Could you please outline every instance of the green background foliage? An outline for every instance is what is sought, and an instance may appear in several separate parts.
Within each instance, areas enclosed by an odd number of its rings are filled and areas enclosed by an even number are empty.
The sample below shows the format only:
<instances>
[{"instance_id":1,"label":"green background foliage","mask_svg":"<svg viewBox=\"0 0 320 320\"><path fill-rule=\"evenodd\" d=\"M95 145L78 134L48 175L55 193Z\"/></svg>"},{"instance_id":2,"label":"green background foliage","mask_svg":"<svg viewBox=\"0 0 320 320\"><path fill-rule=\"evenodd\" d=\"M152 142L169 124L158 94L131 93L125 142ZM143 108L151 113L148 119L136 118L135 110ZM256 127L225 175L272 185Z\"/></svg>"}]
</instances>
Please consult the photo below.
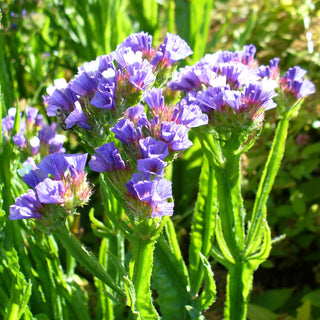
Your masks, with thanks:
<instances>
[{"instance_id":1,"label":"green background foliage","mask_svg":"<svg viewBox=\"0 0 320 320\"><path fill-rule=\"evenodd\" d=\"M317 92L306 100L298 116L291 123L284 159L268 202L268 220L274 237L286 234L285 239L274 245L269 259L256 273L252 299L248 311L249 320L293 319L302 320L320 319L320 143L319 67L320 63L320 1L278 0L263 2L255 0L222 0L218 1L202 0L119 0L13 1L1 2L0 55L0 82L2 91L1 112L3 118L10 107L17 106L22 110L29 105L35 106L46 116L42 96L55 79L62 78L70 79L82 63L94 59L99 55L109 53L132 32L146 31L153 35L155 45L161 42L167 31L178 34L189 43L195 54L184 63L193 64L205 54L221 50L241 49L243 45L253 43L257 48L257 58L261 64L267 64L272 57L280 57L280 68L284 71L297 64L308 70L308 77L316 84ZM94 282L79 266L73 278L66 277L60 266L67 270L68 257L52 235L43 235L34 230L32 235L26 231L33 227L32 221L11 222L7 220L8 207L25 189L15 171L19 166L19 156L10 143L5 149L1 147L0 180L2 192L0 218L0 315L5 319L113 319L108 310L108 300L103 296L104 285L98 281ZM172 171L175 208L173 219L183 256L187 258L192 213L195 205L202 162L197 140L193 136L194 146L175 162ZM249 213L275 129L275 110L267 113L262 134L252 150L242 158L243 182L245 203ZM105 231L84 208L79 227L82 239L103 263L107 264L105 251L118 252L125 245L113 234L98 245L99 238ZM167 250L160 239L152 286L160 289L166 278L174 281L175 275L170 275L170 261L161 260L161 250ZM207 319L221 319L224 284L219 281L226 270L211 260L216 277L218 300L206 313ZM102 220L106 211L99 201L99 195L95 195L92 202L96 216ZM75 143L70 136L67 149L80 153L82 148ZM115 309L115 317L126 312L120 306ZM110 263L108 270L112 275L115 271ZM91 173L91 177L98 185L97 176ZM166 307L180 309L179 304ZM129 258L121 255L123 261Z\"/></svg>"}]
</instances>

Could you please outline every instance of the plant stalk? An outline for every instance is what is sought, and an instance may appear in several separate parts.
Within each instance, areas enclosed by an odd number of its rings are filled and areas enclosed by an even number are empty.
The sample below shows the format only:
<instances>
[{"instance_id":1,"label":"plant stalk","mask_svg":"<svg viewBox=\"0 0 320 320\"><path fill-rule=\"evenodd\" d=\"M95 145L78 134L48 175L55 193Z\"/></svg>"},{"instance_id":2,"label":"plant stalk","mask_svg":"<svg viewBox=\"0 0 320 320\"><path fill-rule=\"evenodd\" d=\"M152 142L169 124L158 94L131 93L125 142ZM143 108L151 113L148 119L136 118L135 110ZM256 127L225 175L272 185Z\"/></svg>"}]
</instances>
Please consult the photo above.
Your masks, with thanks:
<instances>
[{"instance_id":1,"label":"plant stalk","mask_svg":"<svg viewBox=\"0 0 320 320\"><path fill-rule=\"evenodd\" d=\"M155 243L155 239L149 240L140 238L136 238L132 244L132 258L131 263L133 264L132 277L132 281L135 289L136 299L136 309L140 314L142 320L149 320L160 319L159 315L153 305L150 287L151 278L153 263L153 254Z\"/></svg>"},{"instance_id":2,"label":"plant stalk","mask_svg":"<svg viewBox=\"0 0 320 320\"><path fill-rule=\"evenodd\" d=\"M113 280L107 273L99 262L94 255L89 253L84 247L69 231L64 224L54 230L53 234L60 240L62 244L69 253L88 271L94 276L101 280L104 283L120 295L121 299L126 300L126 296L123 290L114 283ZM115 298L110 295L110 298L115 299Z\"/></svg>"},{"instance_id":3,"label":"plant stalk","mask_svg":"<svg viewBox=\"0 0 320 320\"><path fill-rule=\"evenodd\" d=\"M247 254L248 256L255 246L255 239L257 239L261 229L261 225L263 224L263 220L266 219L266 204L281 164L282 159L284 154L290 118L285 116L280 119L277 125L275 136L273 140L272 146L268 156L266 164L264 169L262 175L258 188L252 213L251 222L247 235Z\"/></svg>"}]
</instances>

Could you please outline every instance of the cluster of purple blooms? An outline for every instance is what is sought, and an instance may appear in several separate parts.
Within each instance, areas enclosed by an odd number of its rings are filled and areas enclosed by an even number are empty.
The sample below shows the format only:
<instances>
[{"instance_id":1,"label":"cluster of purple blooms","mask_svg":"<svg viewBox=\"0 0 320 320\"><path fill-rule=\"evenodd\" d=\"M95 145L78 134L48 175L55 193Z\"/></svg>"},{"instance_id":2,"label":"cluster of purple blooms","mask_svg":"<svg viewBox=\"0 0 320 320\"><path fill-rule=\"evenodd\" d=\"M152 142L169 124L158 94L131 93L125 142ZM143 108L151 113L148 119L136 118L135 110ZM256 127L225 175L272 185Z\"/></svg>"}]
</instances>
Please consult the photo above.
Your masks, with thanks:
<instances>
[{"instance_id":1,"label":"cluster of purple blooms","mask_svg":"<svg viewBox=\"0 0 320 320\"><path fill-rule=\"evenodd\" d=\"M46 104L48 116L57 116L58 121L64 129L72 128L81 132L82 136L87 136L90 143L94 140L97 142L96 146L107 140L109 129L125 111L129 107L137 104L145 91L155 85L160 86L165 76L171 72L178 61L183 59L192 53L190 47L178 36L168 33L163 43L156 49L152 47L152 36L147 33L141 32L130 36L121 43L114 52L99 57L93 61L87 62L78 68L78 73L68 82L64 79L58 79L47 91L48 95L43 97Z\"/></svg>"},{"instance_id":2,"label":"cluster of purple blooms","mask_svg":"<svg viewBox=\"0 0 320 320\"><path fill-rule=\"evenodd\" d=\"M217 128L221 128L231 126L233 130L237 122L241 130L248 128L251 130L261 126L264 116L264 111L275 108L277 104L272 100L279 94L290 95L297 99L302 98L314 92L315 88L313 83L303 78L307 72L297 66L289 69L284 77L280 77L279 64L279 58L272 59L269 66L259 66L258 62L255 58L256 49L254 45L243 46L243 50L233 52L229 51L219 51L213 54L207 54L198 62L192 66L188 66L180 70L169 84L169 87L173 90L179 90L186 93L185 97L186 103L198 104L202 111L208 114L210 119Z\"/></svg>"},{"instance_id":3,"label":"cluster of purple blooms","mask_svg":"<svg viewBox=\"0 0 320 320\"><path fill-rule=\"evenodd\" d=\"M34 218L42 220L44 224L53 227L58 223L64 220L68 214L74 213L76 207L82 206L88 202L92 191L90 186L86 178L86 173L84 170L87 158L87 154L75 155L68 155L59 153L55 153L45 157L37 166L33 165L30 171L22 177L23 181L28 184L31 189L26 193L17 198L15 204L10 206L10 214L9 218L13 220L17 219Z\"/></svg>"},{"instance_id":4,"label":"cluster of purple blooms","mask_svg":"<svg viewBox=\"0 0 320 320\"><path fill-rule=\"evenodd\" d=\"M55 123L48 125L44 123L42 114L40 114L38 109L33 107L27 107L24 112L24 116L20 114L21 119L20 120L18 132L12 136L12 140L17 147L25 152L27 156L35 157L39 155L42 157L52 153L61 153L65 152L63 145L65 139L64 135L57 134L57 124ZM2 136L5 141L9 141L11 137L14 126L14 124L16 113L16 108L9 109L6 117L2 119Z\"/></svg>"},{"instance_id":5,"label":"cluster of purple blooms","mask_svg":"<svg viewBox=\"0 0 320 320\"><path fill-rule=\"evenodd\" d=\"M104 174L114 192L124 203L128 211L139 218L160 217L173 214L172 183L165 178L165 170L169 163L183 151L193 146L187 135L191 128L207 125L215 130L247 132L260 128L263 120L265 111L277 107L273 100L277 95L276 90L299 99L315 92L314 84L303 78L306 72L299 67L290 68L284 77L280 77L278 58L271 60L269 66L260 66L255 58L256 49L252 44L237 52L223 51L207 55L194 65L182 68L168 84L168 78L179 60L184 59L193 52L179 36L168 33L163 43L158 49L152 48L152 35L142 32L131 35L120 44L114 52L100 57L79 67L76 76L69 82L63 79L56 80L53 86L48 88L44 101L47 105L47 116L56 116L62 128L75 130L83 140L85 136L90 147L94 147L94 153L89 162L90 169ZM32 189L17 199L16 204L10 207L10 219L48 217L57 208L63 208L64 212L72 212L76 206L85 204L89 199L91 192L84 170L87 155L66 155L55 153L46 157L22 178ZM171 90L183 91L185 95L179 102L170 104L165 102L164 92L159 88L166 83ZM27 115L36 125L37 113L31 108ZM13 139L18 145L23 146L23 136L20 132ZM9 133L12 128L8 118L3 125ZM62 149L52 148L52 152L61 152ZM40 141L45 134L41 135L41 129L38 135Z\"/></svg>"},{"instance_id":6,"label":"cluster of purple blooms","mask_svg":"<svg viewBox=\"0 0 320 320\"><path fill-rule=\"evenodd\" d=\"M114 142L105 144L95 150L96 154L92 156L89 165L92 171L105 172L110 183L113 187L120 186L116 193L122 195L129 211L140 217L160 217L173 214L173 208L171 182L164 177L167 165L178 153L189 148L193 144L188 138L188 132L191 128L208 124L208 118L197 105L181 103L174 105L165 104L161 89L154 88L144 95L144 103L127 109L124 118L120 120L110 129L114 134L120 148L116 148Z\"/></svg>"},{"instance_id":7,"label":"cluster of purple blooms","mask_svg":"<svg viewBox=\"0 0 320 320\"><path fill-rule=\"evenodd\" d=\"M130 36L121 43L113 53L100 57L79 67L77 75L68 83L63 79L56 80L53 87L48 88L48 95L44 97L48 116L56 116L65 129L75 128L86 134L99 145L88 164L93 171L105 172L111 185L122 195L129 210L139 216L150 217L172 215L173 209L171 183L164 178L167 157L190 147L192 143L188 138L188 132L191 127L207 123L207 118L197 106L185 106L181 104L174 107L165 105L161 90L154 88L163 84L178 62L192 53L190 47L178 36L168 33L158 50L152 47L152 35L142 32ZM112 142L100 144L109 141L108 136L113 133L118 147Z\"/></svg>"}]
</instances>

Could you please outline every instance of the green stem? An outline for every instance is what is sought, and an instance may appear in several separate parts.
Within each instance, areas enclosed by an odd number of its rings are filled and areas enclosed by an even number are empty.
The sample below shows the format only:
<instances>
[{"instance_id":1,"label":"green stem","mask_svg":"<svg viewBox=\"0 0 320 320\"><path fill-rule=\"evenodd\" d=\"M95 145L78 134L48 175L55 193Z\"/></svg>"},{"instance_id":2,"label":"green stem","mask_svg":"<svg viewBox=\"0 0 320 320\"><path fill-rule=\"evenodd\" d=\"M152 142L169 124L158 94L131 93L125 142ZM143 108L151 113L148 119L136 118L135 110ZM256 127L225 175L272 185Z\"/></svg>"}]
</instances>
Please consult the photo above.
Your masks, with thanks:
<instances>
[{"instance_id":1,"label":"green stem","mask_svg":"<svg viewBox=\"0 0 320 320\"><path fill-rule=\"evenodd\" d=\"M227 297L224 314L224 320L245 320L247 313L247 308L249 296L252 287L253 277L253 272L247 264L241 261L228 270L227 287Z\"/></svg>"},{"instance_id":2,"label":"green stem","mask_svg":"<svg viewBox=\"0 0 320 320\"><path fill-rule=\"evenodd\" d=\"M221 220L223 234L228 247L234 259L237 260L244 248L244 224L245 214L243 206L241 191L240 157L229 153L227 154L223 165L214 167L217 181L217 193L219 209L219 213Z\"/></svg>"},{"instance_id":3,"label":"green stem","mask_svg":"<svg viewBox=\"0 0 320 320\"><path fill-rule=\"evenodd\" d=\"M132 245L132 262L133 266L132 275L132 281L134 285L136 297L136 308L140 315L142 320L149 320L160 319L158 314L153 305L150 287L150 283L152 271L153 263L153 253L155 244L155 240L145 240L137 237Z\"/></svg>"},{"instance_id":4,"label":"green stem","mask_svg":"<svg viewBox=\"0 0 320 320\"><path fill-rule=\"evenodd\" d=\"M64 224L54 230L53 234L58 238L69 253L86 269L95 276L120 295L121 299L125 300L126 298L124 291L114 283L113 279L109 276L94 255L89 253L79 241L71 235ZM115 298L110 295L110 298Z\"/></svg>"},{"instance_id":5,"label":"green stem","mask_svg":"<svg viewBox=\"0 0 320 320\"><path fill-rule=\"evenodd\" d=\"M213 236L215 224L215 219L217 211L217 196L216 191L217 187L215 178L215 174L213 166L210 166L205 156L203 160L204 160L199 181L199 190L193 219L189 253L190 269L191 291L193 295L197 294L202 284L204 273L203 269L200 265L201 260L200 255L200 251L207 259L211 250L213 242Z\"/></svg>"},{"instance_id":6,"label":"green stem","mask_svg":"<svg viewBox=\"0 0 320 320\"><path fill-rule=\"evenodd\" d=\"M266 217L266 204L277 174L279 170L282 159L284 154L290 117L282 117L278 123L272 145L259 185L253 209L251 220L251 224L248 231L247 240L247 255L249 255L255 246L255 239L257 239L260 232L263 221Z\"/></svg>"}]
</instances>

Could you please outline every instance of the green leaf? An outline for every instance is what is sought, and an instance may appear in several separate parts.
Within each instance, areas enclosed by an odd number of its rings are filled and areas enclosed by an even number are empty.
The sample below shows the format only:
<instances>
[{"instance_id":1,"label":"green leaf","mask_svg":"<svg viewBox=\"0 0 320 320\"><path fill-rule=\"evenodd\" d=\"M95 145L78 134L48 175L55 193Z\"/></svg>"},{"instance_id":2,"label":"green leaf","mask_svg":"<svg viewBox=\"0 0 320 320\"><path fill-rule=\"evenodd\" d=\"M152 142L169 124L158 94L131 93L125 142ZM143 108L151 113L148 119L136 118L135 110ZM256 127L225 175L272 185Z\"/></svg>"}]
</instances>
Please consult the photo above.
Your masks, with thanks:
<instances>
[{"instance_id":1,"label":"green leaf","mask_svg":"<svg viewBox=\"0 0 320 320\"><path fill-rule=\"evenodd\" d=\"M305 300L305 301L297 310L297 319L295 320L310 320L312 319L311 314L311 304L310 300Z\"/></svg>"},{"instance_id":2,"label":"green leaf","mask_svg":"<svg viewBox=\"0 0 320 320\"><path fill-rule=\"evenodd\" d=\"M265 308L254 304L249 304L248 307L248 311L247 316L249 320L276 320L278 316L268 309Z\"/></svg>"},{"instance_id":3,"label":"green leaf","mask_svg":"<svg viewBox=\"0 0 320 320\"><path fill-rule=\"evenodd\" d=\"M289 299L292 295L294 288L281 288L283 289L278 289L268 290L264 291L263 294L258 296L251 300L254 305L259 305L259 306L267 308L272 311L275 311L283 306Z\"/></svg>"},{"instance_id":4,"label":"green leaf","mask_svg":"<svg viewBox=\"0 0 320 320\"><path fill-rule=\"evenodd\" d=\"M5 320L18 320L21 318L25 311L27 307L27 305L31 295L31 288L32 286L30 280L28 283L23 279L20 278L22 277L17 276L13 282L9 302L7 306L7 310Z\"/></svg>"},{"instance_id":5,"label":"green leaf","mask_svg":"<svg viewBox=\"0 0 320 320\"><path fill-rule=\"evenodd\" d=\"M185 272L185 269L181 267L181 263L173 252L168 244L161 235L154 250L154 264L152 278L152 286L157 290L158 296L158 304L159 304L163 320L180 319L187 319L187 312L184 306L191 304L191 296L188 290L188 276Z\"/></svg>"},{"instance_id":6,"label":"green leaf","mask_svg":"<svg viewBox=\"0 0 320 320\"><path fill-rule=\"evenodd\" d=\"M320 307L320 290L316 290L309 293L302 298L302 302L305 302L309 300L312 306L319 307Z\"/></svg>"},{"instance_id":7,"label":"green leaf","mask_svg":"<svg viewBox=\"0 0 320 320\"><path fill-rule=\"evenodd\" d=\"M195 295L198 291L202 282L204 269L200 266L201 258L200 252L206 257L208 257L212 247L216 213L217 213L217 205L216 182L213 168L210 167L206 157L204 157L199 182L199 190L191 229L189 255L189 264L191 288L191 292Z\"/></svg>"},{"instance_id":8,"label":"green leaf","mask_svg":"<svg viewBox=\"0 0 320 320\"><path fill-rule=\"evenodd\" d=\"M196 300L200 310L198 311L204 311L211 306L214 302L216 298L216 287L214 279L214 275L210 265L208 261L205 256L203 256L200 252L202 267L204 270L204 276L205 284L202 292L199 298Z\"/></svg>"}]
</instances>

